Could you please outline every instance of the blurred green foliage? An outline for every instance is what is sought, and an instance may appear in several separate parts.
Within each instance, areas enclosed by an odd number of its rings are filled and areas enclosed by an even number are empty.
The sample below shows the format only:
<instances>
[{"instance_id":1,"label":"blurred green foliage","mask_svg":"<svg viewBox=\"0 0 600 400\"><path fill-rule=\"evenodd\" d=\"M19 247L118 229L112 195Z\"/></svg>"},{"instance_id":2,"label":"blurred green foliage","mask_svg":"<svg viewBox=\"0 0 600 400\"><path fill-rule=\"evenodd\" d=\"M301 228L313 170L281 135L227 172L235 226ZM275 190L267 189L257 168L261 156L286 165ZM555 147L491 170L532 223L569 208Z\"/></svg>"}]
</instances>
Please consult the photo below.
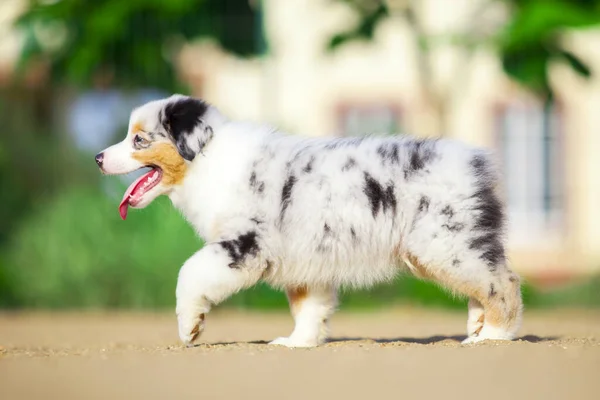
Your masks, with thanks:
<instances>
[{"instance_id":1,"label":"blurred green foliage","mask_svg":"<svg viewBox=\"0 0 600 400\"><path fill-rule=\"evenodd\" d=\"M56 82L89 86L93 85L95 79L109 79L118 87L151 87L169 90L178 89L173 66L175 54L180 46L186 42L198 38L212 38L226 50L244 56L258 53L261 45L259 17L248 0L76 0L48 1L30 0L27 10L19 19L17 24L28 36L22 51L21 67L41 59L50 61L52 77Z\"/></svg>"},{"instance_id":2,"label":"blurred green foliage","mask_svg":"<svg viewBox=\"0 0 600 400\"><path fill-rule=\"evenodd\" d=\"M17 87L0 91L0 120L4 122L0 135L0 247L18 223L21 217L27 214L36 203L42 203L66 186L97 185L100 177L97 173L94 165L86 160L88 156L76 151L66 138L44 125L39 120L48 120L47 116L37 116L47 112L36 107L33 101L35 96L44 97L37 93L32 95Z\"/></svg>"},{"instance_id":3,"label":"blurred green foliage","mask_svg":"<svg viewBox=\"0 0 600 400\"><path fill-rule=\"evenodd\" d=\"M62 307L160 307L173 303L175 286L178 270L185 260L202 246L192 230L171 206L166 198L162 198L146 210L131 213L127 221L122 221L117 211L118 198L109 198L97 188L74 188L57 195L47 202L35 207L12 236L5 257L4 279L11 283L10 297L3 299L6 306L45 307L49 308Z\"/></svg>"},{"instance_id":4,"label":"blurred green foliage","mask_svg":"<svg viewBox=\"0 0 600 400\"><path fill-rule=\"evenodd\" d=\"M583 59L569 50L564 41L565 34L571 30L592 27L600 24L600 0L484 0L477 12L485 12L485 7L503 3L508 9L508 22L490 37L474 29L466 29L467 35L447 31L446 36L460 38L452 42L470 48L479 45L491 45L497 50L505 72L511 77L544 99L552 98L553 94L548 75L548 67L553 62L565 62L579 75L587 78L591 76L592 72ZM397 17L404 19L414 31L419 41L420 51L426 52L438 41L432 36L428 36L418 16L418 1L399 2L395 9L388 9L388 2L381 0L332 0L350 5L357 17L356 25L333 36L327 46L332 51L348 42L356 40L372 40L376 29L380 24ZM480 24L476 14L470 23Z\"/></svg>"}]
</instances>

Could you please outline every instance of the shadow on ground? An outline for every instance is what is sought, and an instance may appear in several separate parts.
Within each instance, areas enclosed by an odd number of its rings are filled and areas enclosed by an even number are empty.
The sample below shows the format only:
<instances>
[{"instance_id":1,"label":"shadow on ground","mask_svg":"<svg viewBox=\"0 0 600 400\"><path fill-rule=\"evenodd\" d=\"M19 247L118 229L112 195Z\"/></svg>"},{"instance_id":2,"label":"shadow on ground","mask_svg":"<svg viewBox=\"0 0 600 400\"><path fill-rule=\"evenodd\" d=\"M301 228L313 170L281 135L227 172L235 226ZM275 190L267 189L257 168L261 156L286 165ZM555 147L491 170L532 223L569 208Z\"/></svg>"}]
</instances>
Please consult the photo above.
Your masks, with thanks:
<instances>
[{"instance_id":1,"label":"shadow on ground","mask_svg":"<svg viewBox=\"0 0 600 400\"><path fill-rule=\"evenodd\" d=\"M360 341L370 341L383 344L396 343L436 344L435 343L451 340L452 341L461 342L466 339L466 335L457 335L449 336L438 335L430 337L418 338L403 337L397 338L380 338L376 339L355 337L351 337L333 338L328 340L328 343ZM520 337L515 340L532 343L536 343L556 340L560 337L542 337L534 335L525 335L527 336Z\"/></svg>"},{"instance_id":2,"label":"shadow on ground","mask_svg":"<svg viewBox=\"0 0 600 400\"><path fill-rule=\"evenodd\" d=\"M446 341L462 342L467 337L464 335L455 335L449 336L438 335L422 338L401 337L397 338L381 338L351 337L330 338L326 343L360 342L367 342L383 344L403 343L420 344L433 344ZM552 336L544 337L533 335L525 335L514 340L532 343L538 343L552 341L560 339L558 336ZM211 346L224 346L245 344L260 345L267 345L269 341L257 340L259 341L239 342L220 342L209 344ZM197 344L192 347L198 347L205 346L208 344Z\"/></svg>"}]
</instances>

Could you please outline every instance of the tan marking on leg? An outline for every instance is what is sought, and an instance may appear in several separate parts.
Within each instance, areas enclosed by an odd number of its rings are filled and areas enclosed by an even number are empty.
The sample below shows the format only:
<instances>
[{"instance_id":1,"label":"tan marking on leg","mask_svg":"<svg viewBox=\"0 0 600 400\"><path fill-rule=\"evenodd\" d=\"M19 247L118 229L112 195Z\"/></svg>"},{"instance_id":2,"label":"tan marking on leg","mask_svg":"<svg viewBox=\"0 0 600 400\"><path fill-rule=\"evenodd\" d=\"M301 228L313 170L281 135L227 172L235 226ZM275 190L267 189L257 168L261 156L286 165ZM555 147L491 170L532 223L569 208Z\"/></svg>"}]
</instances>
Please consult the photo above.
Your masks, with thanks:
<instances>
[{"instance_id":1,"label":"tan marking on leg","mask_svg":"<svg viewBox=\"0 0 600 400\"><path fill-rule=\"evenodd\" d=\"M406 252L403 257L407 263L412 273L416 276L423 279L428 279L432 280L435 278L419 260L418 258L411 253Z\"/></svg>"},{"instance_id":2,"label":"tan marking on leg","mask_svg":"<svg viewBox=\"0 0 600 400\"><path fill-rule=\"evenodd\" d=\"M166 143L158 143L151 146L150 148L133 153L132 157L145 165L155 165L161 168L163 174L162 183L166 185L178 185L184 178L187 171L187 166L184 160L173 145Z\"/></svg>"},{"instance_id":3,"label":"tan marking on leg","mask_svg":"<svg viewBox=\"0 0 600 400\"><path fill-rule=\"evenodd\" d=\"M457 292L477 299L481 299L482 291L481 289L473 286L466 282L458 281L455 279L445 271L440 269L435 270L420 262L420 260L414 255L412 253L406 252L404 258L408 261L411 272L420 278L430 280L441 284L444 286Z\"/></svg>"},{"instance_id":4,"label":"tan marking on leg","mask_svg":"<svg viewBox=\"0 0 600 400\"><path fill-rule=\"evenodd\" d=\"M204 322L205 316L205 314L203 313L198 317L200 318L199 323L195 325L195 326L190 333L191 336L192 334L191 342L194 342L198 337L200 333L200 325Z\"/></svg>"},{"instance_id":5,"label":"tan marking on leg","mask_svg":"<svg viewBox=\"0 0 600 400\"><path fill-rule=\"evenodd\" d=\"M499 287L500 293L492 297L487 297L483 303L486 309L485 318L486 323L496 327L509 327L514 325L520 316L522 308L522 303L520 289L520 280L518 276L511 271L507 271L504 276L499 276Z\"/></svg>"},{"instance_id":6,"label":"tan marking on leg","mask_svg":"<svg viewBox=\"0 0 600 400\"><path fill-rule=\"evenodd\" d=\"M286 290L286 292L293 317L298 313L302 303L308 295L308 290L306 286L299 286L301 287Z\"/></svg>"},{"instance_id":7,"label":"tan marking on leg","mask_svg":"<svg viewBox=\"0 0 600 400\"><path fill-rule=\"evenodd\" d=\"M481 331L483 327L484 321L484 314L483 314L478 318L477 322L478 324L482 324L471 334L477 337Z\"/></svg>"}]
</instances>

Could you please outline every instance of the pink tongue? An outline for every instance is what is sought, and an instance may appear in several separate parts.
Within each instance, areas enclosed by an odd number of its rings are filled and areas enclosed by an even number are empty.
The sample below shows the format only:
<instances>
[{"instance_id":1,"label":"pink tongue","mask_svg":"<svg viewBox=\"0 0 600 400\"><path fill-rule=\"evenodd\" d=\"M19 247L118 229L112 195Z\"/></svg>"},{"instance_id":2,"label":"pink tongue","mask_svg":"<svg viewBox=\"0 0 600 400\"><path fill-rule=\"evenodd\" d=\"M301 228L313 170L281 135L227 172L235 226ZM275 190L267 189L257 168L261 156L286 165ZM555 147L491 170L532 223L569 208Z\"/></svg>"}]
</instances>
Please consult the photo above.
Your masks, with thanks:
<instances>
[{"instance_id":1,"label":"pink tongue","mask_svg":"<svg viewBox=\"0 0 600 400\"><path fill-rule=\"evenodd\" d=\"M156 171L152 168L149 172L143 175L137 179L129 186L125 192L122 200L119 206L119 212L122 219L125 220L127 216L128 210L130 203L130 197L135 191L139 184L145 180Z\"/></svg>"}]
</instances>

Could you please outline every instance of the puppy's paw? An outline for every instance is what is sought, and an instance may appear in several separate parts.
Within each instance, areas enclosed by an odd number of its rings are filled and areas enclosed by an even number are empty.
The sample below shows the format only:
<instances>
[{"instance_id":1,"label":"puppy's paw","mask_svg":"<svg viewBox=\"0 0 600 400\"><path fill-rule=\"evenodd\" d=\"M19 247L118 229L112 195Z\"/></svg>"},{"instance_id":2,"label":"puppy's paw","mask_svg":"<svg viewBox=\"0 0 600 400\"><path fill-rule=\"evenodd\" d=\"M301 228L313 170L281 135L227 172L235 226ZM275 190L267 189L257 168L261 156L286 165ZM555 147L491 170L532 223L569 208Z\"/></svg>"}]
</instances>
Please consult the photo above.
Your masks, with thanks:
<instances>
[{"instance_id":1,"label":"puppy's paw","mask_svg":"<svg viewBox=\"0 0 600 400\"><path fill-rule=\"evenodd\" d=\"M315 347L319 345L318 340L301 340L295 339L291 337L280 337L268 343L271 345L280 345L285 346L291 348L304 348Z\"/></svg>"},{"instance_id":2,"label":"puppy's paw","mask_svg":"<svg viewBox=\"0 0 600 400\"><path fill-rule=\"evenodd\" d=\"M194 315L196 314L192 314L180 313L178 315L179 335L181 340L187 347L191 347L196 339L200 336L204 329L205 313Z\"/></svg>"},{"instance_id":3,"label":"puppy's paw","mask_svg":"<svg viewBox=\"0 0 600 400\"><path fill-rule=\"evenodd\" d=\"M474 344L482 341L486 339L478 336L470 336L468 337L460 343L466 345L470 344Z\"/></svg>"}]
</instances>

